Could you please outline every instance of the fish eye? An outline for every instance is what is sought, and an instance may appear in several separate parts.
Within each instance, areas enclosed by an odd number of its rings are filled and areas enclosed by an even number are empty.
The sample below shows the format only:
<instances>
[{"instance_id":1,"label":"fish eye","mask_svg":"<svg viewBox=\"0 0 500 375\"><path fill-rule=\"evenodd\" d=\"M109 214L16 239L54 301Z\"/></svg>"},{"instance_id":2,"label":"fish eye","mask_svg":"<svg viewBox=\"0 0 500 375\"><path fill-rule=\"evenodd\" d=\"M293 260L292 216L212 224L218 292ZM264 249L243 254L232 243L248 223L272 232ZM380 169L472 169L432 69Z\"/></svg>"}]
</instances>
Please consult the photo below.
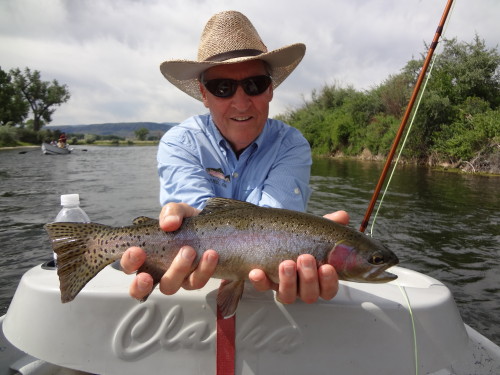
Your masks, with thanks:
<instances>
[{"instance_id":1,"label":"fish eye","mask_svg":"<svg viewBox=\"0 0 500 375\"><path fill-rule=\"evenodd\" d=\"M384 264L384 258L382 254L378 253L373 253L375 254L372 254L371 258L369 261L371 264L378 265Z\"/></svg>"}]
</instances>

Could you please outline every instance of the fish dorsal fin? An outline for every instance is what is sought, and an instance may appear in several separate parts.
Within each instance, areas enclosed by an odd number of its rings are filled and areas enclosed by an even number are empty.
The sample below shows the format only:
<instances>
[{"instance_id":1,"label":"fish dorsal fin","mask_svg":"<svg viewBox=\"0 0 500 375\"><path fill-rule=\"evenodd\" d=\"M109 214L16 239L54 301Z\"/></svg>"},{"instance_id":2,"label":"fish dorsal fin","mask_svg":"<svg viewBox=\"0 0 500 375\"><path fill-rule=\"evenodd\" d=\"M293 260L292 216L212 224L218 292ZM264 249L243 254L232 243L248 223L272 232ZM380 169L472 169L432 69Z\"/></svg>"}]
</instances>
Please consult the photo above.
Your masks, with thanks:
<instances>
[{"instance_id":1,"label":"fish dorsal fin","mask_svg":"<svg viewBox=\"0 0 500 375\"><path fill-rule=\"evenodd\" d=\"M144 224L148 223L149 224L156 222L158 222L158 220L144 216L139 216L132 221L133 225L137 225Z\"/></svg>"},{"instance_id":2,"label":"fish dorsal fin","mask_svg":"<svg viewBox=\"0 0 500 375\"><path fill-rule=\"evenodd\" d=\"M242 201L225 198L215 197L217 198L210 198L208 199L205 207L200 214L200 215L220 212L237 210L239 209L256 207L254 204Z\"/></svg>"}]
</instances>

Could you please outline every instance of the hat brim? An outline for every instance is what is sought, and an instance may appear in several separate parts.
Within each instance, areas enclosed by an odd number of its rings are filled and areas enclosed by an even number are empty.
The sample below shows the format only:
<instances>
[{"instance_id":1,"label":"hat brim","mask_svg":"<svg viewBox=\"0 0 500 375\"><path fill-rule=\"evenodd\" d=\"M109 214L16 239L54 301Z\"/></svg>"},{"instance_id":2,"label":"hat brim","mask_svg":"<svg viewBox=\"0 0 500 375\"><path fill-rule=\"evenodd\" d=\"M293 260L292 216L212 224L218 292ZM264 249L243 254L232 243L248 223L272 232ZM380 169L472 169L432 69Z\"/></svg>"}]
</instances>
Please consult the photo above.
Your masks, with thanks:
<instances>
[{"instance_id":1,"label":"hat brim","mask_svg":"<svg viewBox=\"0 0 500 375\"><path fill-rule=\"evenodd\" d=\"M306 47L301 43L286 46L269 52L254 56L241 57L220 61L206 61L176 60L165 61L160 65L160 69L165 78L175 86L194 98L201 101L202 97L199 88L199 78L202 72L212 67L223 65L239 63L254 60L261 60L266 62L271 68L271 74L273 82L273 89L279 86L291 73L301 61L305 53Z\"/></svg>"}]
</instances>

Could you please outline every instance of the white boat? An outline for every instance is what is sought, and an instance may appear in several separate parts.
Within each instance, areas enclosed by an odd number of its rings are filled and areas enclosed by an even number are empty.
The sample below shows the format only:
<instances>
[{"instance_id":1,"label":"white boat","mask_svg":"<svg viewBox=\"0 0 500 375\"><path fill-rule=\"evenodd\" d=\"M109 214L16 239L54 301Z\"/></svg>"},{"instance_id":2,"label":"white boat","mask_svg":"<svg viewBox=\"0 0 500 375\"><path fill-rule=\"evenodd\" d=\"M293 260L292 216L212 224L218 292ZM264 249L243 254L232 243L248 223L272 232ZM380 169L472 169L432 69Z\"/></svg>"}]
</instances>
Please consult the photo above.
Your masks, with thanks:
<instances>
[{"instance_id":1,"label":"white boat","mask_svg":"<svg viewBox=\"0 0 500 375\"><path fill-rule=\"evenodd\" d=\"M398 279L386 284L365 284L341 281L338 295L332 301L323 301L310 305L300 302L290 305L283 305L275 301L273 292L259 293L250 286L246 288L236 314L236 374L375 374L383 375L424 374L445 375L500 374L500 348L463 322L449 289L439 281L425 275L400 267L392 267L391 271L398 275ZM203 289L196 291L181 291L173 296L166 296L155 290L146 303L138 303L127 294L131 276L117 270L115 265L109 265L92 280L71 303L60 303L59 281L55 270L42 266L33 267L22 278L7 313L1 320L3 334L0 338L0 374L120 374L215 374L216 362L215 348L216 330L215 297L220 281L213 278Z\"/></svg>"},{"instance_id":2,"label":"white boat","mask_svg":"<svg viewBox=\"0 0 500 375\"><path fill-rule=\"evenodd\" d=\"M56 145L49 144L44 142L41 147L42 149L43 154L50 155L63 154L67 154L71 153L72 149L67 146L63 148Z\"/></svg>"}]
</instances>

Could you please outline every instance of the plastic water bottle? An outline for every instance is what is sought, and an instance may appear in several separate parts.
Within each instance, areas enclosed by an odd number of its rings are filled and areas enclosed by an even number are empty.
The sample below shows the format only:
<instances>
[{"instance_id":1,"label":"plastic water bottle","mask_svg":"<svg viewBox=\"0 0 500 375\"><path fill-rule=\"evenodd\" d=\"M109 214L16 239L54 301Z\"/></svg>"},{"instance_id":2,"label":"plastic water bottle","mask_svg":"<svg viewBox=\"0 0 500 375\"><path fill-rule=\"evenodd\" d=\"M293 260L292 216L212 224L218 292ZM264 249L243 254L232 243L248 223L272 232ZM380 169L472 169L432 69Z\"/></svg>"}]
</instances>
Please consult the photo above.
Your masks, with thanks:
<instances>
[{"instance_id":1,"label":"plastic water bottle","mask_svg":"<svg viewBox=\"0 0 500 375\"><path fill-rule=\"evenodd\" d=\"M80 206L79 194L68 194L60 196L62 208L56 217L54 222L91 222L88 216L85 212ZM57 255L58 254L54 253L54 263L57 263Z\"/></svg>"},{"instance_id":2,"label":"plastic water bottle","mask_svg":"<svg viewBox=\"0 0 500 375\"><path fill-rule=\"evenodd\" d=\"M65 195L61 195L61 203L62 209L58 214L55 219L56 222L91 222L88 216L85 212L80 206L79 194L67 194Z\"/></svg>"}]
</instances>

